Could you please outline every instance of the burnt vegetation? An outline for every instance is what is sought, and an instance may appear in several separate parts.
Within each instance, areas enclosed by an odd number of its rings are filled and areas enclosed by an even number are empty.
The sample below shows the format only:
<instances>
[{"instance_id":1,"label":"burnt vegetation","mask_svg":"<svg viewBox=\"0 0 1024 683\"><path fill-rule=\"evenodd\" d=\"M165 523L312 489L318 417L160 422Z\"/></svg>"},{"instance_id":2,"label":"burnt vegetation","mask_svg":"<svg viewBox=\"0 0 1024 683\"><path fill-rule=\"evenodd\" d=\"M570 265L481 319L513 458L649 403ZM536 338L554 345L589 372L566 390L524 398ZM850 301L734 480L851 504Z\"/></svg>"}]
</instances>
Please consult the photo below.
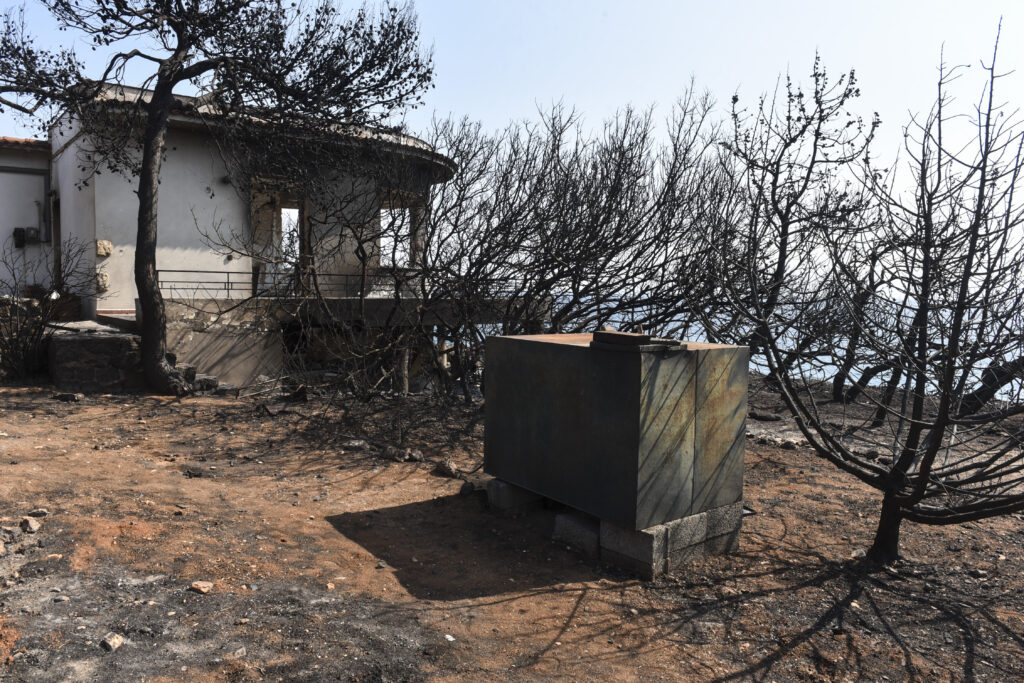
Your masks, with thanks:
<instances>
[{"instance_id":1,"label":"burnt vegetation","mask_svg":"<svg viewBox=\"0 0 1024 683\"><path fill-rule=\"evenodd\" d=\"M975 106L964 113L948 96L959 67L942 67L932 110L907 124L905 148L892 167L880 168L870 150L878 120L858 117L855 73L832 80L816 59L806 88L788 78L750 107L735 97L727 121L717 121L712 100L690 91L678 102L664 127L649 112L627 109L593 133L572 110L555 109L493 133L468 120L438 120L425 137L455 164L451 180L431 186L387 155L389 115L416 103L431 80L430 59L418 49L415 18L402 8L343 17L327 2L299 12L272 2L51 2L44 3L63 26L107 47L129 37L154 37L159 55L130 50L113 56L104 72L89 80L72 52L50 54L34 49L16 14L6 15L0 34L0 106L34 115L47 107L73 112L98 132L129 131L135 143L96 133L109 164L138 175L140 204L136 275L144 316L144 359L151 384L160 391L181 391L181 380L165 360L165 320L155 269L158 180L168 118L176 105L175 88L189 83L202 97L190 113L206 121L232 174L234 191L293 201L302 218L270 238L215 225L198 225L217 248L255 262L250 299L275 317L287 305L292 346L302 372L330 370L336 387L363 396L429 386L437 395L471 397L484 376L483 340L490 334L589 331L605 325L669 336L750 345L758 369L787 404L804 436L821 457L879 491L882 512L871 558L887 562L898 558L900 523L951 524L1024 509L1024 318L1024 233L1019 192L1024 136L1014 111L1000 105L995 49ZM151 63L150 94L104 100L100 96L133 59ZM365 308L382 295L396 302L371 324ZM356 166L375 180L371 190L342 181ZM361 307L357 316L337 312L339 290ZM332 280L338 262L356 265L356 274ZM110 118L134 117L136 126L110 126Z\"/></svg>"}]
</instances>

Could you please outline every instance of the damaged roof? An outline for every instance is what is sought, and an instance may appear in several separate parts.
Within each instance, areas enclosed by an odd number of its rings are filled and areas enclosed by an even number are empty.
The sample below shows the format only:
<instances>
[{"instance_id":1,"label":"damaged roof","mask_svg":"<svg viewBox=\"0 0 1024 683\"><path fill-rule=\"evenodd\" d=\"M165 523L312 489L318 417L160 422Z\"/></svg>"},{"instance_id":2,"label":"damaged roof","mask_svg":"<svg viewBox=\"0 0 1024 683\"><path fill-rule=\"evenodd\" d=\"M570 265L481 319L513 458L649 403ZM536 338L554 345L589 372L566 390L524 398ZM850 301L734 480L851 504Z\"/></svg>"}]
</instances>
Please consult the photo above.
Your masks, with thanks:
<instances>
[{"instance_id":1,"label":"damaged roof","mask_svg":"<svg viewBox=\"0 0 1024 683\"><path fill-rule=\"evenodd\" d=\"M35 139L0 136L0 149L11 149L28 151L49 152L51 148L49 141Z\"/></svg>"}]
</instances>

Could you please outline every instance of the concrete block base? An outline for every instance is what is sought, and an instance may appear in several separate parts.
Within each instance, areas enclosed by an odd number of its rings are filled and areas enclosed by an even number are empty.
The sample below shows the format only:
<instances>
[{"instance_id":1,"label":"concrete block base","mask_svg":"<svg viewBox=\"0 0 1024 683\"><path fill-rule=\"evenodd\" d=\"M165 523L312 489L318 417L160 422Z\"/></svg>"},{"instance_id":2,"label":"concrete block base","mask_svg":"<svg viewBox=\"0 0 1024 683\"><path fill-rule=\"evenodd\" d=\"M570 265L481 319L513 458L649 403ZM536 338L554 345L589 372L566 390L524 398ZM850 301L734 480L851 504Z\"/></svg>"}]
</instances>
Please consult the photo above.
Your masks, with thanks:
<instances>
[{"instance_id":1,"label":"concrete block base","mask_svg":"<svg viewBox=\"0 0 1024 683\"><path fill-rule=\"evenodd\" d=\"M598 558L600 551L600 520L590 515L575 511L560 512L555 515L552 539L570 546L591 558Z\"/></svg>"},{"instance_id":2,"label":"concrete block base","mask_svg":"<svg viewBox=\"0 0 1024 683\"><path fill-rule=\"evenodd\" d=\"M739 501L641 530L624 527L573 509L558 512L554 516L551 539L566 544L608 565L651 579L670 571L690 561L711 555L729 553L738 549L743 513L743 502ZM522 514L540 510L545 500L542 496L499 479L493 479L487 482L488 501L492 507L506 514Z\"/></svg>"},{"instance_id":3,"label":"concrete block base","mask_svg":"<svg viewBox=\"0 0 1024 683\"><path fill-rule=\"evenodd\" d=\"M738 548L743 506L742 501L720 507L641 530L632 530L602 520L600 526L600 557L603 562L637 574L648 579L672 570L688 561L709 555L728 553Z\"/></svg>"},{"instance_id":4,"label":"concrete block base","mask_svg":"<svg viewBox=\"0 0 1024 683\"><path fill-rule=\"evenodd\" d=\"M520 487L498 479L491 479L487 485L487 493L489 505L494 508L506 514L521 514L542 508L543 497Z\"/></svg>"}]
</instances>

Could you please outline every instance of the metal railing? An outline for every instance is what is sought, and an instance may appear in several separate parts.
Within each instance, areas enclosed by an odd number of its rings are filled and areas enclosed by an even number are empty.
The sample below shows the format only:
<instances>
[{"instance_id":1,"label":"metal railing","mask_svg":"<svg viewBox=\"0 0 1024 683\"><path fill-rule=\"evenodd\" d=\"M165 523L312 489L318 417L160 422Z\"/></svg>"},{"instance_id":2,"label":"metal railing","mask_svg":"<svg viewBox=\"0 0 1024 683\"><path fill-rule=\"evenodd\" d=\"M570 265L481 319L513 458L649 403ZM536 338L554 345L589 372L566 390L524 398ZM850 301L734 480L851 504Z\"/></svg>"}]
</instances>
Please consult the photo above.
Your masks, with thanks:
<instances>
[{"instance_id":1,"label":"metal railing","mask_svg":"<svg viewBox=\"0 0 1024 683\"><path fill-rule=\"evenodd\" d=\"M161 292L165 297L175 299L241 299L253 297L284 298L315 296L326 298L405 298L414 296L416 289L416 277L407 269L379 268L366 275L307 272L300 274L294 271L271 271L260 269L248 271L222 271L163 269L157 271L157 279Z\"/></svg>"}]
</instances>

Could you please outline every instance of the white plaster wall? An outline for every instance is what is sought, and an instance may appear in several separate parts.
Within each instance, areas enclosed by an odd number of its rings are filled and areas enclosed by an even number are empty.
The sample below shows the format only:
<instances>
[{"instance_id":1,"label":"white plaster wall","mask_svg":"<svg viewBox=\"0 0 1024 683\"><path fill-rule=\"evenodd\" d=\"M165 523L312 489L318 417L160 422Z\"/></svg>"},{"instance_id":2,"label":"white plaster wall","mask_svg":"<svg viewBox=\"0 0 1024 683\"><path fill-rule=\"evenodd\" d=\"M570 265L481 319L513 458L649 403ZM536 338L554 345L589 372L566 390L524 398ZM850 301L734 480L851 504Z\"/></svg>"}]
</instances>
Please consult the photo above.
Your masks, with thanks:
<instances>
[{"instance_id":1,"label":"white plaster wall","mask_svg":"<svg viewBox=\"0 0 1024 683\"><path fill-rule=\"evenodd\" d=\"M204 273L163 273L163 279L209 281L212 289L224 281L223 271L234 271L246 274L234 279L247 281L252 268L248 259L221 255L204 239L203 232L212 234L216 228L222 235L248 234L249 202L238 195L233 187L223 181L227 172L214 147L202 133L171 129L167 139L167 153L161 170L158 203L158 243L156 263L158 270L213 271ZM134 262L138 205L136 193L137 179L108 172L97 176L95 233L97 239L112 241L114 252L98 265L110 275L110 290L98 306L102 310L135 310ZM199 298L216 298L215 292L196 291ZM240 289L234 294L240 297L248 294L247 290Z\"/></svg>"},{"instance_id":2,"label":"white plaster wall","mask_svg":"<svg viewBox=\"0 0 1024 683\"><path fill-rule=\"evenodd\" d=\"M323 195L310 197L310 225L313 246L319 272L342 275L346 274L355 275L360 273L361 265L355 252L358 243L362 241L368 256L368 265L371 269L379 264L380 200L378 188L374 182L367 178L342 177L325 183Z\"/></svg>"},{"instance_id":3,"label":"white plaster wall","mask_svg":"<svg viewBox=\"0 0 1024 683\"><path fill-rule=\"evenodd\" d=\"M249 258L227 255L210 243L250 234L250 198L241 196L226 180L228 173L215 147L203 132L175 127L169 131L159 190L157 267L164 282L173 280L189 282L176 291L164 291L173 298L219 298L248 296L252 265ZM134 260L138 210L137 179L102 169L92 176L85 141L75 138L77 127L67 125L51 133L53 150L63 150L53 161L54 185L61 199L62 236L88 244L86 266L107 273L110 289L96 300L85 302L85 312L135 310ZM311 198L309 208L314 245L319 246L318 270L323 273L359 273L350 227L373 234L380 230L380 198L375 184L367 178L340 177L326 182L324 196ZM114 252L108 257L95 256L96 240L110 240ZM379 246L366 244L371 267L379 263ZM236 274L231 279L236 288L230 293L224 290L226 270Z\"/></svg>"},{"instance_id":4,"label":"white plaster wall","mask_svg":"<svg viewBox=\"0 0 1024 683\"><path fill-rule=\"evenodd\" d=\"M45 237L42 219L42 209L46 201L44 176L0 171L0 295L21 294L11 291L14 284L21 286L32 285L49 286L49 260L53 258L50 245L45 243L27 244L23 249L13 249L13 230L18 227L38 229L41 237ZM48 165L48 154L43 152L7 149L0 149L0 166L45 170Z\"/></svg>"},{"instance_id":5,"label":"white plaster wall","mask_svg":"<svg viewBox=\"0 0 1024 683\"><path fill-rule=\"evenodd\" d=\"M95 243L95 185L90 180L92 162L82 145L81 139L77 138L78 126L66 124L51 130L51 151L56 154L51 161L51 177L52 187L60 201L60 237L62 242L84 246L80 268L94 271L96 266ZM97 301L91 297L83 297L83 315L94 317Z\"/></svg>"}]
</instances>

